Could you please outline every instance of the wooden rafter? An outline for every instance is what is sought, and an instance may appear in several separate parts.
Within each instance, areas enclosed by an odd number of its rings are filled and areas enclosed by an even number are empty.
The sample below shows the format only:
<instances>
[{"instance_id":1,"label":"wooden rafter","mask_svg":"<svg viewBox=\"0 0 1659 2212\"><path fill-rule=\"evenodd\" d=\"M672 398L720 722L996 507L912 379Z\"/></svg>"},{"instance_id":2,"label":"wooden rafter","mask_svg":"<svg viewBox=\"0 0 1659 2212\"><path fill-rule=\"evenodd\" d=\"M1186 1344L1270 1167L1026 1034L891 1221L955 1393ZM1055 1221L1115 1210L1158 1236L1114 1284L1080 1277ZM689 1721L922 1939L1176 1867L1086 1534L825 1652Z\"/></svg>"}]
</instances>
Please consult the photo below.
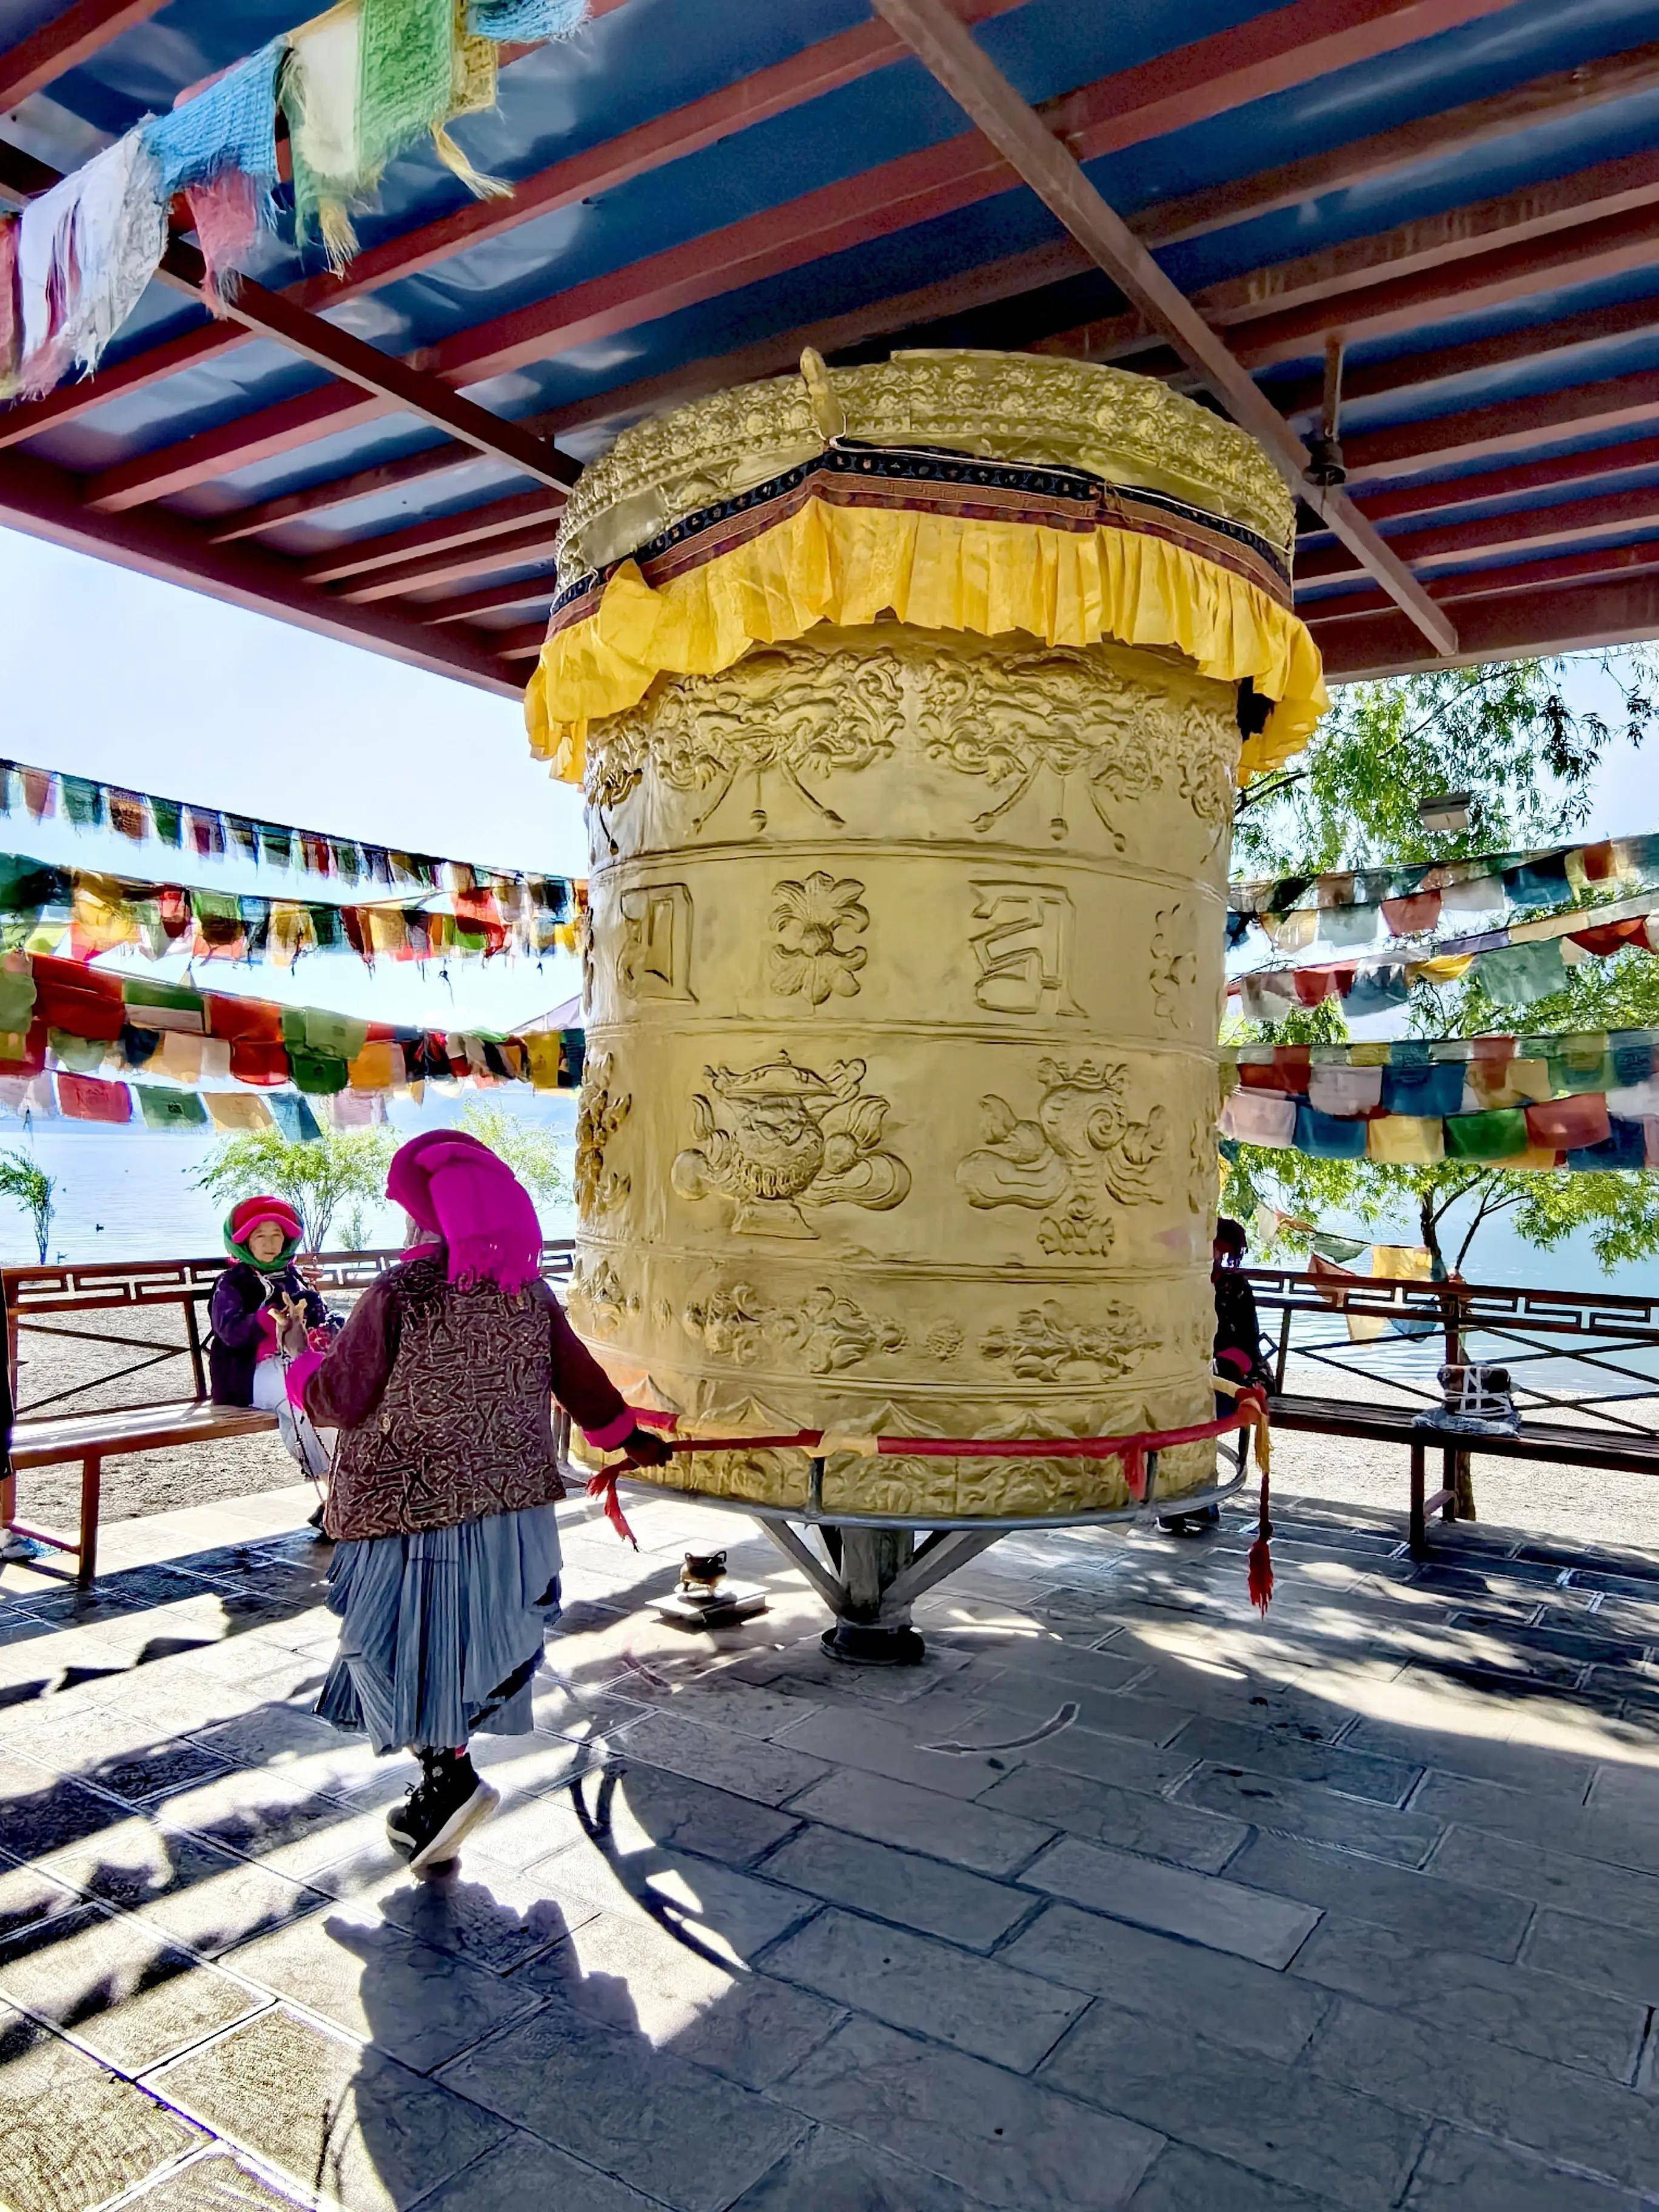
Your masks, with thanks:
<instances>
[{"instance_id":1,"label":"wooden rafter","mask_svg":"<svg viewBox=\"0 0 1659 2212\"><path fill-rule=\"evenodd\" d=\"M1012 186L1018 176L975 131L839 182L450 337L415 357L417 365L458 386L510 371L960 208ZM1494 12L1506 0L1291 0L1291 3L1068 94L1045 108L1082 160L1132 145L1449 27ZM141 459L112 473L100 494L121 506L165 496L241 466L233 438L155 454L153 477ZM382 258L360 256L343 280L309 278L292 290L302 305L342 296L426 265L428 255L456 250L447 218L387 243ZM340 420L331 418L325 395L298 419L261 410L246 419L252 458L262 458L366 419L348 395L332 395ZM559 166L520 185L514 200L465 218L503 228L562 201L592 169ZM698 103L678 112L686 144L702 143L713 118L690 119ZM143 356L115 371L120 389L132 389L143 379ZM659 134L654 141L658 166L681 141ZM204 332L196 360L225 341ZM728 88L727 128L738 120ZM36 414L35 428L62 417Z\"/></svg>"},{"instance_id":2,"label":"wooden rafter","mask_svg":"<svg viewBox=\"0 0 1659 2212\"><path fill-rule=\"evenodd\" d=\"M0 113L4 113L84 61L126 31L159 13L169 0L76 0L0 56Z\"/></svg>"},{"instance_id":3,"label":"wooden rafter","mask_svg":"<svg viewBox=\"0 0 1659 2212\"><path fill-rule=\"evenodd\" d=\"M1348 435L1343 441L1351 483L1371 477L1453 468L1468 459L1528 452L1548 440L1596 436L1659 422L1659 371L1644 371Z\"/></svg>"},{"instance_id":4,"label":"wooden rafter","mask_svg":"<svg viewBox=\"0 0 1659 2212\"><path fill-rule=\"evenodd\" d=\"M1306 449L1242 366L1088 180L1076 160L938 0L872 0L872 4L1124 294L1135 309L1168 338L1238 422L1263 445L1287 478L1429 640L1443 653L1456 650L1457 631L1344 492L1308 483Z\"/></svg>"},{"instance_id":5,"label":"wooden rafter","mask_svg":"<svg viewBox=\"0 0 1659 2212\"><path fill-rule=\"evenodd\" d=\"M119 518L88 510L71 477L27 455L0 454L0 523L167 581L183 584L234 605L284 618L318 634L365 647L418 667L511 694L517 687L479 631L430 629L399 611L350 606L301 582L291 565L255 548L212 548L190 526L163 512Z\"/></svg>"},{"instance_id":6,"label":"wooden rafter","mask_svg":"<svg viewBox=\"0 0 1659 2212\"><path fill-rule=\"evenodd\" d=\"M1389 540L1400 557L1415 567L1461 557L1484 559L1534 546L1560 545L1613 532L1659 529L1659 483L1472 520L1443 523L1407 532ZM1299 586L1345 580L1364 573L1345 547L1319 549L1301 556L1297 568ZM1480 495L1479 478L1462 486L1463 500Z\"/></svg>"},{"instance_id":7,"label":"wooden rafter","mask_svg":"<svg viewBox=\"0 0 1659 2212\"><path fill-rule=\"evenodd\" d=\"M1481 594L1456 598L1460 641L1455 658L1462 665L1557 653L1630 642L1659 636L1659 565L1646 559L1626 561L1618 574L1602 574L1578 585L1528 588L1528 568L1487 572ZM1325 657L1328 675L1340 682L1370 679L1439 665L1399 611L1389 609L1348 621L1319 623L1315 632ZM1640 556L1650 549L1633 548L1624 551Z\"/></svg>"},{"instance_id":8,"label":"wooden rafter","mask_svg":"<svg viewBox=\"0 0 1659 2212\"><path fill-rule=\"evenodd\" d=\"M375 409L414 414L471 450L497 459L561 492L574 482L579 465L544 438L536 436L471 402L441 381L249 279L241 285L228 312L247 331L269 338L370 398ZM207 274L198 248L175 234L169 240L158 274L172 288L200 299ZM9 443L29 433L27 420L21 427L0 416ZM15 173L11 149L0 147L0 176ZM365 402L356 402L360 420ZM46 188L36 179L33 190Z\"/></svg>"}]
</instances>

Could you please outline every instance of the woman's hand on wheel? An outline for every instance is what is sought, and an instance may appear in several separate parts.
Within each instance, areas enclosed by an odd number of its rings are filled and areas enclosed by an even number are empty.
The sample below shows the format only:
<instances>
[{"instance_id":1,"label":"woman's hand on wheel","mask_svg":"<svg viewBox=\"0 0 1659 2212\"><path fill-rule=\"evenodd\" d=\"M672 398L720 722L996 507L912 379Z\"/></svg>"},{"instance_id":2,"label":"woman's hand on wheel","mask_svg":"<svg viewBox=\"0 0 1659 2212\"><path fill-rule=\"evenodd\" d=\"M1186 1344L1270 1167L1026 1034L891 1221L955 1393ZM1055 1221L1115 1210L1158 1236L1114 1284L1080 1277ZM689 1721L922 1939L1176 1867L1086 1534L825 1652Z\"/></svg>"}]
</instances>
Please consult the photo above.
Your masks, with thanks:
<instances>
[{"instance_id":1,"label":"woman's hand on wheel","mask_svg":"<svg viewBox=\"0 0 1659 2212\"><path fill-rule=\"evenodd\" d=\"M628 1457L636 1465L648 1467L663 1467L670 1462L673 1455L670 1445L662 1436L637 1425L624 1441L623 1448Z\"/></svg>"}]
</instances>

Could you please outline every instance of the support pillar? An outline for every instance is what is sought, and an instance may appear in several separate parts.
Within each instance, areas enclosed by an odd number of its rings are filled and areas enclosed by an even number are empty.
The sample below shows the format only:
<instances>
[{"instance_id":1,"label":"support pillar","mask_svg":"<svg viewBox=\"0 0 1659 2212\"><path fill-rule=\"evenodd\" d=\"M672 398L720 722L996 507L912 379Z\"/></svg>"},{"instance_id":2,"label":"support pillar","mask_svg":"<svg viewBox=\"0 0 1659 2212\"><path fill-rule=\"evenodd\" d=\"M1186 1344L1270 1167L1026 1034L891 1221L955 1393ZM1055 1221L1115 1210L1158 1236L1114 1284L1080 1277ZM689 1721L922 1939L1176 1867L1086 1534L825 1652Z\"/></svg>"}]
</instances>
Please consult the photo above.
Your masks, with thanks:
<instances>
[{"instance_id":1,"label":"support pillar","mask_svg":"<svg viewBox=\"0 0 1659 2212\"><path fill-rule=\"evenodd\" d=\"M914 1562L915 1549L914 1531L846 1528L838 1529L842 1597L835 1625L822 1634L823 1647L834 1658L861 1664L905 1665L919 1663L924 1656L923 1638L912 1626L909 1600L890 1598L891 1589Z\"/></svg>"}]
</instances>

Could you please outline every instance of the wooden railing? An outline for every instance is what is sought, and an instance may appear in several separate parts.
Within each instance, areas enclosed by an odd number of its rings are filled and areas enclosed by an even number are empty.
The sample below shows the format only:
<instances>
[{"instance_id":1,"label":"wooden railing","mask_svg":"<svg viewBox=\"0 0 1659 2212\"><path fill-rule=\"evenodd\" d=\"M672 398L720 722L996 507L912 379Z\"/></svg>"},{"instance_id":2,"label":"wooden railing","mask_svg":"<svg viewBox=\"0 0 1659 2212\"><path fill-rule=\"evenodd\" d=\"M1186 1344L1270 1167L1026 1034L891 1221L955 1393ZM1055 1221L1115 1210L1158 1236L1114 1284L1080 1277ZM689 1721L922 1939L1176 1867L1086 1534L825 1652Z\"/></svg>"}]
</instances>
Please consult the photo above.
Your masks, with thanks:
<instances>
[{"instance_id":1,"label":"wooden railing","mask_svg":"<svg viewBox=\"0 0 1659 2212\"><path fill-rule=\"evenodd\" d=\"M1246 1270L1264 1327L1279 1316L1273 1390L1284 1394L1291 1357L1355 1376L1419 1406L1438 1401L1431 1376L1420 1382L1382 1370L1370 1355L1402 1334L1433 1335L1441 1357L1451 1364L1474 1358L1509 1368L1517 1407L1528 1421L1590 1421L1617 1435L1659 1437L1659 1373L1626 1364L1630 1355L1659 1352L1659 1297L1463 1282L1321 1276L1297 1270L1259 1267ZM1404 1325L1372 1343L1352 1340L1346 1328L1349 1318ZM1528 1371L1547 1364L1567 1366L1573 1388L1534 1383ZM1340 1334L1306 1323L1335 1323Z\"/></svg>"},{"instance_id":2,"label":"wooden railing","mask_svg":"<svg viewBox=\"0 0 1659 2212\"><path fill-rule=\"evenodd\" d=\"M190 1362L192 1395L201 1400L208 1395L202 1310L228 1262L222 1256L8 1267L0 1270L6 1315L9 1395L19 1415L64 1410L85 1394L180 1358ZM18 1405L20 1338L24 1332L107 1345L144 1354L142 1358L24 1405ZM404 1255L403 1247L326 1252L301 1261L303 1270L323 1292L356 1293ZM109 1328L89 1328L66 1323L61 1317L77 1314L149 1311L176 1307L181 1316L182 1340L173 1345ZM568 1274L572 1248L568 1240L549 1240L544 1246L544 1273L556 1282Z\"/></svg>"}]
</instances>

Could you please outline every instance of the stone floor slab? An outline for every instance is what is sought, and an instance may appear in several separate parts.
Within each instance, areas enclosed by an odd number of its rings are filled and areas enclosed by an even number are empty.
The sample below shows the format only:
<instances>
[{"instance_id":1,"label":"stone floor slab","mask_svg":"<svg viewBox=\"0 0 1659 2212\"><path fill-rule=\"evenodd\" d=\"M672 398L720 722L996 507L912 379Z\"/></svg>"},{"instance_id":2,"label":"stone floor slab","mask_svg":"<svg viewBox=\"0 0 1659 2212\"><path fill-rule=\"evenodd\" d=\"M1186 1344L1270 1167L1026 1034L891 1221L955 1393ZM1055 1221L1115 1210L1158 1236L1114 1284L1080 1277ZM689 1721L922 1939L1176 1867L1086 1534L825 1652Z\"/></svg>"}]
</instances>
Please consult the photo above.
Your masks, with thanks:
<instances>
[{"instance_id":1,"label":"stone floor slab","mask_svg":"<svg viewBox=\"0 0 1659 2212\"><path fill-rule=\"evenodd\" d=\"M764 1948L815 1909L813 1899L778 1882L679 1850L644 1848L625 1852L605 1849L603 1841L585 1839L537 1865L525 1879L538 1885L574 1916L601 1910L613 1916L637 1918L676 1934L702 1954L728 1966L749 1965ZM769 1877L775 1861L762 1863Z\"/></svg>"},{"instance_id":2,"label":"stone floor slab","mask_svg":"<svg viewBox=\"0 0 1659 2212\"><path fill-rule=\"evenodd\" d=\"M1229 1867L1229 1878L1245 1886L1417 1935L1493 1959L1514 1960L1532 1914L1523 1902L1328 1848L1276 1836L1257 1836Z\"/></svg>"},{"instance_id":3,"label":"stone floor slab","mask_svg":"<svg viewBox=\"0 0 1659 2212\"><path fill-rule=\"evenodd\" d=\"M0 2005L0 2202L11 2212L84 2212L138 2184L202 2142L200 2132L143 2091L46 2029Z\"/></svg>"},{"instance_id":4,"label":"stone floor slab","mask_svg":"<svg viewBox=\"0 0 1659 2212\"><path fill-rule=\"evenodd\" d=\"M1127 2206L1127 2212L1329 2212L1327 2203L1229 2162L1172 2142L1163 2152Z\"/></svg>"},{"instance_id":5,"label":"stone floor slab","mask_svg":"<svg viewBox=\"0 0 1659 2212\"><path fill-rule=\"evenodd\" d=\"M1179 1802L1300 1840L1326 1844L1402 1866L1420 1868L1442 1835L1442 1824L1424 1816L1367 1802L1316 1784L1232 1766L1204 1766L1188 1778L1175 1793Z\"/></svg>"},{"instance_id":6,"label":"stone floor slab","mask_svg":"<svg viewBox=\"0 0 1659 2212\"><path fill-rule=\"evenodd\" d=\"M1328 1913L1294 1960L1292 1975L1413 2018L1431 2032L1443 2028L1503 2043L1524 2052L1627 2083L1632 2078L1648 2019L1645 2005L1580 1986L1565 1978L1451 1948L1444 1942L1399 1929L1379 1927Z\"/></svg>"},{"instance_id":7,"label":"stone floor slab","mask_svg":"<svg viewBox=\"0 0 1659 2212\"><path fill-rule=\"evenodd\" d=\"M1638 2203L1652 2202L1528 2157L1488 2138L1438 2125L1433 2131L1402 2204L1406 2212L1638 2212Z\"/></svg>"},{"instance_id":8,"label":"stone floor slab","mask_svg":"<svg viewBox=\"0 0 1659 2212\"><path fill-rule=\"evenodd\" d=\"M841 2130L818 2126L809 2139L760 2179L731 2208L731 2212L970 2212L975 2200L950 2182L889 2157Z\"/></svg>"},{"instance_id":9,"label":"stone floor slab","mask_svg":"<svg viewBox=\"0 0 1659 2212\"><path fill-rule=\"evenodd\" d=\"M1317 1908L1268 1895L1231 1881L1147 1861L1126 1852L1066 1837L1056 1843L1019 1876L1022 1884L1117 1918L1277 1967L1292 1957L1319 1917Z\"/></svg>"},{"instance_id":10,"label":"stone floor slab","mask_svg":"<svg viewBox=\"0 0 1659 2212\"><path fill-rule=\"evenodd\" d=\"M1422 1772L1417 1764L1302 1737L1293 1731L1272 1731L1200 1714L1174 1741L1171 1752L1189 1754L1193 1761L1238 1769L1322 1786L1334 1791L1391 1807L1401 1806Z\"/></svg>"},{"instance_id":11,"label":"stone floor slab","mask_svg":"<svg viewBox=\"0 0 1659 2212\"><path fill-rule=\"evenodd\" d=\"M1594 1798L1583 1807L1510 1784L1431 1771L1413 1799L1413 1808L1445 1822L1489 1834L1507 1837L1659 1876L1659 1798L1651 1810Z\"/></svg>"},{"instance_id":12,"label":"stone floor slab","mask_svg":"<svg viewBox=\"0 0 1659 2212\"><path fill-rule=\"evenodd\" d=\"M836 2003L854 2006L893 2025L1024 2073L1038 2063L1087 2003L1087 1997L1004 1964L830 1907L767 1954L766 1970L814 1990Z\"/></svg>"},{"instance_id":13,"label":"stone floor slab","mask_svg":"<svg viewBox=\"0 0 1659 2212\"><path fill-rule=\"evenodd\" d=\"M986 1791L978 1802L992 1810L1017 1814L1091 1840L1139 1852L1198 1871L1217 1873L1249 1838L1247 1824L1054 1768L1032 1765L1018 1768Z\"/></svg>"},{"instance_id":14,"label":"stone floor slab","mask_svg":"<svg viewBox=\"0 0 1659 2212\"><path fill-rule=\"evenodd\" d=\"M844 1709L821 1709L795 1722L778 1740L781 1745L842 1767L853 1767L927 1789L945 1796L971 1799L999 1780L1017 1760L1018 1753L952 1754L927 1749L927 1743L941 1741L923 1704L900 1708L893 1721Z\"/></svg>"},{"instance_id":15,"label":"stone floor slab","mask_svg":"<svg viewBox=\"0 0 1659 2212\"><path fill-rule=\"evenodd\" d=\"M421 2202L421 2212L660 2212L659 2204L527 2133L518 2131Z\"/></svg>"},{"instance_id":16,"label":"stone floor slab","mask_svg":"<svg viewBox=\"0 0 1659 2212\"><path fill-rule=\"evenodd\" d=\"M1633 2092L1495 2044L1444 2032L1426 2038L1417 2023L1346 1998L1339 2000L1311 2045L1305 2064L1323 2080L1365 2090L1407 2110L1500 2137L1611 2181L1642 2189L1653 2185L1659 2134L1652 2103Z\"/></svg>"},{"instance_id":17,"label":"stone floor slab","mask_svg":"<svg viewBox=\"0 0 1659 2212\"><path fill-rule=\"evenodd\" d=\"M567 1808L577 1829L551 1838L548 1849L565 1850L587 1834L598 1838L605 1850L626 1857L656 1850L690 1852L743 1868L761 1858L799 1825L793 1814L650 1765L629 1763L624 1753L602 1769L591 1770L568 1791L538 1802ZM494 1851L497 1824L480 1832L479 1855Z\"/></svg>"},{"instance_id":18,"label":"stone floor slab","mask_svg":"<svg viewBox=\"0 0 1659 2212\"><path fill-rule=\"evenodd\" d=\"M503 2118L543 2137L580 2160L684 2212L719 2212L784 2155L806 2132L797 2117L672 2054L654 2049L643 2035L606 2028L563 2005L551 2005L444 2070L441 2081Z\"/></svg>"},{"instance_id":19,"label":"stone floor slab","mask_svg":"<svg viewBox=\"0 0 1659 2212\"><path fill-rule=\"evenodd\" d=\"M1328 2008L1329 1998L1282 1972L1197 1942L1179 1940L1059 1902L1044 1906L1038 1918L999 1954L999 1960L1097 1996L1177 2030L1203 2021L1224 2021L1231 2043L1289 2063L1299 2054Z\"/></svg>"},{"instance_id":20,"label":"stone floor slab","mask_svg":"<svg viewBox=\"0 0 1659 2212\"><path fill-rule=\"evenodd\" d=\"M794 2065L831 2032L842 2016L836 2007L785 1983L714 1956L685 1926L666 1927L641 1916L599 1913L555 1948L514 1971L507 1985L538 2001L548 2000L600 2025L635 2036L751 2088L763 2087Z\"/></svg>"},{"instance_id":21,"label":"stone floor slab","mask_svg":"<svg viewBox=\"0 0 1659 2212\"><path fill-rule=\"evenodd\" d=\"M802 1828L765 1862L768 1874L811 1895L926 1934L942 1936L967 1949L989 1951L1031 1908L1030 1899L1020 1892L955 1867L813 1823Z\"/></svg>"},{"instance_id":22,"label":"stone floor slab","mask_svg":"<svg viewBox=\"0 0 1659 2212\"><path fill-rule=\"evenodd\" d=\"M938 1857L989 1875L1008 1875L1029 1860L1054 1835L1054 1826L1000 1810L964 1803L899 1781L842 1768L792 1802L791 1812L882 1842Z\"/></svg>"},{"instance_id":23,"label":"stone floor slab","mask_svg":"<svg viewBox=\"0 0 1659 2212\"><path fill-rule=\"evenodd\" d=\"M259 1988L293 2001L418 2072L428 2072L526 2012L534 2000L490 1972L454 1954L419 1942L374 1912L342 1908L322 1911L226 1954L225 1964Z\"/></svg>"},{"instance_id":24,"label":"stone floor slab","mask_svg":"<svg viewBox=\"0 0 1659 2212\"><path fill-rule=\"evenodd\" d=\"M79 1892L33 1866L13 1863L0 1857L0 1943L49 1917L79 1906L82 1900Z\"/></svg>"},{"instance_id":25,"label":"stone floor slab","mask_svg":"<svg viewBox=\"0 0 1659 2212\"><path fill-rule=\"evenodd\" d=\"M1558 1907L1579 1917L1659 1936L1659 1876L1604 1863L1594 1857L1454 1826L1448 1829L1432 1859L1433 1870L1447 1878L1498 1891L1534 1903Z\"/></svg>"},{"instance_id":26,"label":"stone floor slab","mask_svg":"<svg viewBox=\"0 0 1659 2212\"><path fill-rule=\"evenodd\" d=\"M179 1949L136 1916L113 1914L87 1904L15 1934L0 1945L0 1996L75 2036L98 2057L125 2072L137 2074L256 2009L265 2001L258 1993Z\"/></svg>"},{"instance_id":27,"label":"stone floor slab","mask_svg":"<svg viewBox=\"0 0 1659 2212\"><path fill-rule=\"evenodd\" d=\"M46 1870L119 1910L137 1911L179 1941L210 1956L311 1911L324 1902L322 1893L238 1859L189 1833L164 1828L142 1813L129 1815L97 1835L54 1852L42 1863Z\"/></svg>"},{"instance_id":28,"label":"stone floor slab","mask_svg":"<svg viewBox=\"0 0 1659 2212\"><path fill-rule=\"evenodd\" d=\"M623 1754L629 1762L643 1760L691 1779L767 1805L781 1805L829 1771L824 1760L790 1747L765 1741L716 1723L684 1719L672 1711L650 1711L627 1729Z\"/></svg>"},{"instance_id":29,"label":"stone floor slab","mask_svg":"<svg viewBox=\"0 0 1659 2212\"><path fill-rule=\"evenodd\" d=\"M1425 2135L1425 2122L1401 2109L1312 2075L1211 2042L1192 2031L1164 2027L1101 2001L1083 2018L1040 2071L1039 2079L1170 2136L1354 2212L1386 2212L1403 2190Z\"/></svg>"},{"instance_id":30,"label":"stone floor slab","mask_svg":"<svg viewBox=\"0 0 1659 2212\"><path fill-rule=\"evenodd\" d=\"M158 2092L216 2133L251 2151L297 2184L353 2212L399 2212L466 2166L509 2132L496 2117L381 2055L368 2052L277 2008L149 2076Z\"/></svg>"},{"instance_id":31,"label":"stone floor slab","mask_svg":"<svg viewBox=\"0 0 1659 2212\"><path fill-rule=\"evenodd\" d=\"M136 2212L296 2212L302 2200L276 2188L250 2163L219 2148L194 2159L143 2190L131 2202Z\"/></svg>"},{"instance_id":32,"label":"stone floor slab","mask_svg":"<svg viewBox=\"0 0 1659 2212\"><path fill-rule=\"evenodd\" d=\"M1009 2212L1118 2212L1163 2144L1152 2131L1057 2096L1042 2086L975 2059L949 2052L869 2020L852 2020L773 2091L775 2095L890 2154L954 2182L975 2202Z\"/></svg>"},{"instance_id":33,"label":"stone floor slab","mask_svg":"<svg viewBox=\"0 0 1659 2212\"><path fill-rule=\"evenodd\" d=\"M1537 1970L1651 2005L1659 2005L1659 1933L1639 1933L1627 1927L1607 1927L1575 1915L1546 1908L1536 1914L1522 1954L1522 1963Z\"/></svg>"}]
</instances>

